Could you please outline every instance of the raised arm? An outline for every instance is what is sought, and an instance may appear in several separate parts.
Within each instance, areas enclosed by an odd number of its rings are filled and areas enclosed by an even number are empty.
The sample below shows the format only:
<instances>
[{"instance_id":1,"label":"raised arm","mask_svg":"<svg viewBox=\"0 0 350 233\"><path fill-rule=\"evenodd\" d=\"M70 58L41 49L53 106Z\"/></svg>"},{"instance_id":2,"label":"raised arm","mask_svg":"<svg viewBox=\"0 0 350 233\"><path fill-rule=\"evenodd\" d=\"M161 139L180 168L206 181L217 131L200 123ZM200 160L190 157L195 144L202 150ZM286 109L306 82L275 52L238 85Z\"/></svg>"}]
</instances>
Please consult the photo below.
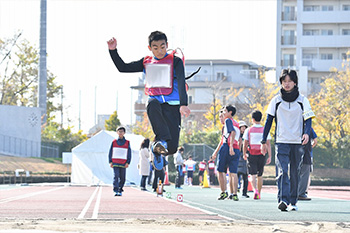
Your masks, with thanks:
<instances>
[{"instance_id":1,"label":"raised arm","mask_svg":"<svg viewBox=\"0 0 350 233\"><path fill-rule=\"evenodd\" d=\"M129 63L125 63L119 55L117 51L117 41L113 36L113 38L107 41L109 52L112 59L119 72L142 72L144 68L143 65L143 58L137 61L136 61Z\"/></svg>"}]
</instances>

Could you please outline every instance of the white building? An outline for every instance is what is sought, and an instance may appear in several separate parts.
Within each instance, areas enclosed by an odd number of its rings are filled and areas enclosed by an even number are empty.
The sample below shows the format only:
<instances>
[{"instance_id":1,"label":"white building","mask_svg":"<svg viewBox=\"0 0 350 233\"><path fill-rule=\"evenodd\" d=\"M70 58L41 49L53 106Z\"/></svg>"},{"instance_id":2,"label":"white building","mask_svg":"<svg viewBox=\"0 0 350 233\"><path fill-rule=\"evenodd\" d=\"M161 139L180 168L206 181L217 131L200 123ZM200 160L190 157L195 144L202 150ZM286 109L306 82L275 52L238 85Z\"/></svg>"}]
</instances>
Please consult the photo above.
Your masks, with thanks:
<instances>
[{"instance_id":1,"label":"white building","mask_svg":"<svg viewBox=\"0 0 350 233\"><path fill-rule=\"evenodd\" d=\"M298 70L300 82L299 87L302 93L307 94L318 90L322 77L326 77L332 67L341 68L343 59L346 58L346 53L350 48L350 0L339 0L335 1L327 0L277 0L277 43L276 66L276 72L277 78L283 68L292 68Z\"/></svg>"},{"instance_id":2,"label":"white building","mask_svg":"<svg viewBox=\"0 0 350 233\"><path fill-rule=\"evenodd\" d=\"M259 82L259 74L258 70L260 66L251 62L239 62L228 60L193 60L187 59L185 65L185 75L188 76L199 68L200 66L201 68L200 72L190 79L186 81L189 84L188 97L189 108L191 109L191 113L190 117L184 119L190 121L194 120L201 123L205 122L204 114L208 111L213 102L214 97L220 100L221 105L230 104L235 104L240 109L237 103L241 104L246 102L245 96L249 94L248 88L258 86ZM143 114L146 110L146 105L148 97L144 93L144 77L139 79L139 85L137 86L130 87L139 91L137 102L135 102L135 112L137 121L142 121ZM234 99L229 96L229 91L232 89L243 89L240 95Z\"/></svg>"}]
</instances>

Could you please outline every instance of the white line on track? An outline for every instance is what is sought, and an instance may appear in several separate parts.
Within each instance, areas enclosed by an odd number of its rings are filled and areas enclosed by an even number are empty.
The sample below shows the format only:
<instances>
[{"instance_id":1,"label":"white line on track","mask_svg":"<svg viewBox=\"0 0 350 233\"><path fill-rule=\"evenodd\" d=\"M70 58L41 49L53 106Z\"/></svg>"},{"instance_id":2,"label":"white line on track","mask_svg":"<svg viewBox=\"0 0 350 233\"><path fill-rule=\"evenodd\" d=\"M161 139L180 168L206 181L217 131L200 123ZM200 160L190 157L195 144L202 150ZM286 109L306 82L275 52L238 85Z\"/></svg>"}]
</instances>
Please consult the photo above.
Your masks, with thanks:
<instances>
[{"instance_id":1,"label":"white line on track","mask_svg":"<svg viewBox=\"0 0 350 233\"><path fill-rule=\"evenodd\" d=\"M0 200L0 204L6 203L9 202L18 200L34 196L50 192L65 188L66 187L56 187L58 188L48 189L50 190L45 190L37 192L31 193L26 194L14 197L12 197Z\"/></svg>"},{"instance_id":2,"label":"white line on track","mask_svg":"<svg viewBox=\"0 0 350 233\"><path fill-rule=\"evenodd\" d=\"M92 216L92 219L97 219L98 215L99 208L101 199L102 187L100 186L98 194L94 208Z\"/></svg>"},{"instance_id":3,"label":"white line on track","mask_svg":"<svg viewBox=\"0 0 350 233\"><path fill-rule=\"evenodd\" d=\"M238 216L238 217L250 220L257 221L258 221L257 219L248 217L246 216L231 212L220 209L213 207L212 207L208 205L204 205L199 203L186 200L184 201L187 202L193 205L197 205L214 210L218 212L222 212L227 214L230 215ZM223 217L223 215L219 215L222 217ZM230 220L236 220L234 219L230 218L232 219ZM228 218L230 217L226 217L224 218Z\"/></svg>"},{"instance_id":4,"label":"white line on track","mask_svg":"<svg viewBox=\"0 0 350 233\"><path fill-rule=\"evenodd\" d=\"M100 187L96 187L95 191L93 193L90 198L81 212L78 217L78 219L83 219L94 198L97 192Z\"/></svg>"},{"instance_id":5,"label":"white line on track","mask_svg":"<svg viewBox=\"0 0 350 233\"><path fill-rule=\"evenodd\" d=\"M234 221L235 219L225 216L218 214L218 213L207 210L197 207L189 205L183 202L179 202L171 199L169 199L163 196L162 198L168 201L173 202L177 204L179 204L190 208L198 210L205 213L209 215L222 217L223 218L230 221ZM144 192L153 196L154 196L154 194L150 192ZM139 190L139 189L132 187L133 188ZM188 202L190 201L185 201ZM194 203L197 204L199 203ZM206 205L205 207L207 207Z\"/></svg>"}]
</instances>

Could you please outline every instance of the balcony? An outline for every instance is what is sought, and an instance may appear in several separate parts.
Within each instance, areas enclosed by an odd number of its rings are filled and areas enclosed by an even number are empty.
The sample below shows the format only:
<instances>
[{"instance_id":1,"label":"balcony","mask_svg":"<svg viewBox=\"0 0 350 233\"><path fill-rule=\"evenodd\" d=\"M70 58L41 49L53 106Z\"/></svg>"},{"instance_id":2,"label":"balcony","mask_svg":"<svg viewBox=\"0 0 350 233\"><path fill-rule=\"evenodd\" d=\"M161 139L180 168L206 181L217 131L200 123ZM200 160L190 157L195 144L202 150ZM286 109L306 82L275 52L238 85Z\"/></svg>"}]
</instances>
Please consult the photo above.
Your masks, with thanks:
<instances>
[{"instance_id":1,"label":"balcony","mask_svg":"<svg viewBox=\"0 0 350 233\"><path fill-rule=\"evenodd\" d=\"M293 60L281 60L281 66L285 68L286 67L295 67L296 65L296 61L295 59Z\"/></svg>"},{"instance_id":2,"label":"balcony","mask_svg":"<svg viewBox=\"0 0 350 233\"><path fill-rule=\"evenodd\" d=\"M309 48L325 47L331 48L333 47L337 48L342 47L350 47L350 36L342 35L335 35L331 36L299 36L299 42L301 47L311 47Z\"/></svg>"},{"instance_id":3,"label":"balcony","mask_svg":"<svg viewBox=\"0 0 350 233\"><path fill-rule=\"evenodd\" d=\"M329 72L331 68L336 67L334 68L341 69L342 67L342 65L343 61L339 59L337 60L330 60L312 59L303 59L302 61L302 65L304 66L308 66L308 69L314 71L325 72Z\"/></svg>"},{"instance_id":4,"label":"balcony","mask_svg":"<svg viewBox=\"0 0 350 233\"><path fill-rule=\"evenodd\" d=\"M346 23L350 22L350 15L349 11L315 11L311 12L307 11L308 12L304 11L302 13L301 22L305 24L306 23L312 23L310 24L319 23Z\"/></svg>"},{"instance_id":5,"label":"balcony","mask_svg":"<svg viewBox=\"0 0 350 233\"><path fill-rule=\"evenodd\" d=\"M296 45L297 37L295 36L282 36L282 37L281 41L282 45Z\"/></svg>"},{"instance_id":6,"label":"balcony","mask_svg":"<svg viewBox=\"0 0 350 233\"><path fill-rule=\"evenodd\" d=\"M282 21L295 21L297 20L297 16L296 12L282 12Z\"/></svg>"}]
</instances>

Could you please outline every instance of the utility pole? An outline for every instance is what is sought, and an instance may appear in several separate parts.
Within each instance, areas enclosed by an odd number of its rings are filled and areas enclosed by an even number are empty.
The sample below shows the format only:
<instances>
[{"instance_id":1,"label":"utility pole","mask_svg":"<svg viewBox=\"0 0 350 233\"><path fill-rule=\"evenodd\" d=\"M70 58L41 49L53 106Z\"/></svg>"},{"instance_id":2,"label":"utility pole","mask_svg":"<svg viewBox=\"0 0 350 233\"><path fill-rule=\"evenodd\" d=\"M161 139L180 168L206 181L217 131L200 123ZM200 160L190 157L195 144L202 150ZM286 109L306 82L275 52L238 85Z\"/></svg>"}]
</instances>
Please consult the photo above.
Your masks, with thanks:
<instances>
[{"instance_id":1,"label":"utility pole","mask_svg":"<svg viewBox=\"0 0 350 233\"><path fill-rule=\"evenodd\" d=\"M47 84L47 53L46 49L47 19L47 0L41 0L40 9L40 37L39 44L40 42L39 51L39 74L38 97L38 106L41 110L41 124L43 125L46 123L47 119Z\"/></svg>"}]
</instances>

